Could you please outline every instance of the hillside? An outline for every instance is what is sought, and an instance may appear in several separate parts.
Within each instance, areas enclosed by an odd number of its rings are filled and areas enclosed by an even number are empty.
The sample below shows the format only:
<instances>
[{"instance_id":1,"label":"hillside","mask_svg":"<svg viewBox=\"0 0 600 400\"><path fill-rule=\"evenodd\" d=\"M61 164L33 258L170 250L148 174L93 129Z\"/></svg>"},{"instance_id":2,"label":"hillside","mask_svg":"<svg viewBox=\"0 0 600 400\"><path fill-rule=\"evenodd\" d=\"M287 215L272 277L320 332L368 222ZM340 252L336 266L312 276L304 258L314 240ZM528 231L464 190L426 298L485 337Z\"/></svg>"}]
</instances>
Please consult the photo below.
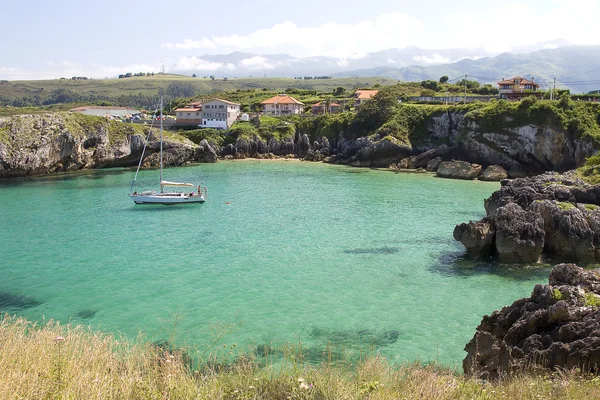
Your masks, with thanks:
<instances>
[{"instance_id":1,"label":"hillside","mask_svg":"<svg viewBox=\"0 0 600 400\"><path fill-rule=\"evenodd\" d=\"M0 81L0 105L25 106L35 106L59 103L108 101L119 105L144 107L154 103L160 91L174 92L173 97L191 97L204 94L224 92L234 92L238 90L259 89L265 88L269 91L283 91L288 88L329 92L338 87L348 90L365 87L371 87L377 84L384 86L396 83L395 79L373 77L298 80L291 78L265 78L221 79L196 78L180 75L158 74L153 76L135 77L119 79L99 79L77 80L66 79L25 81Z\"/></svg>"}]
</instances>

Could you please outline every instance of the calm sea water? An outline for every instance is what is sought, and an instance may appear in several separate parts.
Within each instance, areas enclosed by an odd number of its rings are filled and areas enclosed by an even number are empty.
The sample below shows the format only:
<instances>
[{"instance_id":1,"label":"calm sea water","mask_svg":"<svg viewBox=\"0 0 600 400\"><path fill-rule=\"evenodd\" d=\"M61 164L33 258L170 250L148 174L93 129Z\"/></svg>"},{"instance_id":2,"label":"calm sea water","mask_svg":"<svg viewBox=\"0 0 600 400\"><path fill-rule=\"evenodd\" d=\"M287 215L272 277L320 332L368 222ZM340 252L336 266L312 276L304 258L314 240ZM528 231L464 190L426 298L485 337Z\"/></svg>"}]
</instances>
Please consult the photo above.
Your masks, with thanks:
<instances>
[{"instance_id":1,"label":"calm sea water","mask_svg":"<svg viewBox=\"0 0 600 400\"><path fill-rule=\"evenodd\" d=\"M177 345L194 345L202 352L221 333L227 334L217 343L247 350L250 345L276 354L286 343L301 344L308 360L321 361L324 352L355 355L378 351L393 361L437 361L457 368L465 354L463 350L483 315L530 294L534 284L546 282L548 268L502 266L465 260L462 246L451 238L455 224L484 216L483 201L500 185L491 183L439 179L429 175L403 174L342 166L282 161L260 162L249 160L171 169L165 173L168 180L202 181L210 190L206 204L182 206L136 206L127 196L133 174L131 170L108 170L35 179L0 181L0 308L36 321L56 319L135 337L141 331L152 341L174 337ZM144 187L157 181L157 171L142 171L140 181Z\"/></svg>"}]
</instances>

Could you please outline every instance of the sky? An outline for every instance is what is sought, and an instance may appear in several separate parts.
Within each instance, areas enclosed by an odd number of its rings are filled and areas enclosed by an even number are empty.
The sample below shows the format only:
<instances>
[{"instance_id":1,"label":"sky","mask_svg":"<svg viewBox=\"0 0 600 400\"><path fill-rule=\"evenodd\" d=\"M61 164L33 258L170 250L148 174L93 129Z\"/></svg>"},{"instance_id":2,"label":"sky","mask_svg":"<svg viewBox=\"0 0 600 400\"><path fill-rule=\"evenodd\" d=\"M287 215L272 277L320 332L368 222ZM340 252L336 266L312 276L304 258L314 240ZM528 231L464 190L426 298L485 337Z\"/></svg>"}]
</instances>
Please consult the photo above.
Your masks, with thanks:
<instances>
[{"instance_id":1,"label":"sky","mask_svg":"<svg viewBox=\"0 0 600 400\"><path fill-rule=\"evenodd\" d=\"M159 72L164 64L167 73L194 67L209 72L225 68L235 69L235 65L225 65L203 59L205 54L226 54L236 51L259 54L288 54L295 57L330 56L340 60L341 65L347 60L385 49L412 46L428 49L480 49L482 57L508 51L521 52L554 47L558 43L582 45L600 45L600 34L592 33L600 13L600 0L529 0L513 1L463 0L456 2L433 0L404 1L400 0L304 0L296 2L278 2L262 0L242 1L213 1L173 2L150 0L106 0L99 2L60 0L50 1L30 0L25 3L7 1L1 6L3 39L0 43L0 80L43 79L77 76L97 78L113 77L125 72ZM249 64L260 61L256 56L239 61Z\"/></svg>"}]
</instances>

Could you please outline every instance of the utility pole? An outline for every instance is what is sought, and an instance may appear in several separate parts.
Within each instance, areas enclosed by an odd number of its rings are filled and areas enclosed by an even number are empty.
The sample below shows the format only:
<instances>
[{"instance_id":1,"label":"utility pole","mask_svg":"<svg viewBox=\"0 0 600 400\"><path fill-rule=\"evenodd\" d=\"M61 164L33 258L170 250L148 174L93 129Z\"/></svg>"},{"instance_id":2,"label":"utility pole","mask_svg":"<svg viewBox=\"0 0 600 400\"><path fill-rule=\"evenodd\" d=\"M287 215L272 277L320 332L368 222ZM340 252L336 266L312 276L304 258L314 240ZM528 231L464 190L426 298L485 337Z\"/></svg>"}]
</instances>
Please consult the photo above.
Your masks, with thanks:
<instances>
[{"instance_id":1,"label":"utility pole","mask_svg":"<svg viewBox=\"0 0 600 400\"><path fill-rule=\"evenodd\" d=\"M556 89L555 90L556 84L556 78L553 78L553 88L551 89L551 93L550 100L553 100L554 98L553 94Z\"/></svg>"},{"instance_id":2,"label":"utility pole","mask_svg":"<svg viewBox=\"0 0 600 400\"><path fill-rule=\"evenodd\" d=\"M464 104L466 104L467 100L466 102L467 92L467 74L465 74L464 83Z\"/></svg>"}]
</instances>

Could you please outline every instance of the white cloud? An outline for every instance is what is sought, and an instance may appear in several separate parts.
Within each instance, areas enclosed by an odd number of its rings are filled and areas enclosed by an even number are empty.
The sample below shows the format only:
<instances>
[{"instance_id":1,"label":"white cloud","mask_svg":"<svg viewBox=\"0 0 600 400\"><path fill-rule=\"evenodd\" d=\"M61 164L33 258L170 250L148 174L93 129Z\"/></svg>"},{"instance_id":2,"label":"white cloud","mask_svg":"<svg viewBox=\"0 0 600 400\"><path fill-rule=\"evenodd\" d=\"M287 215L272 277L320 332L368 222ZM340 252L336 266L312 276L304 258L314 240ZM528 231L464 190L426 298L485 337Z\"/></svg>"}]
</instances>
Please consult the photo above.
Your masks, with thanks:
<instances>
[{"instance_id":1,"label":"white cloud","mask_svg":"<svg viewBox=\"0 0 600 400\"><path fill-rule=\"evenodd\" d=\"M569 43L581 45L600 44L598 37L585 27L595 26L597 17L600 13L600 0L551 0L543 8L530 6L523 0L509 3L487 10L486 17L455 12L446 16L446 23L452 29L447 29L443 36L439 36L439 44L440 48L463 47L481 47L490 53L506 52L544 42L564 39Z\"/></svg>"},{"instance_id":2,"label":"white cloud","mask_svg":"<svg viewBox=\"0 0 600 400\"><path fill-rule=\"evenodd\" d=\"M241 60L240 63L241 66L251 70L264 69L274 69L277 65L274 63L269 62L267 58L260 56L256 56Z\"/></svg>"},{"instance_id":3,"label":"white cloud","mask_svg":"<svg viewBox=\"0 0 600 400\"><path fill-rule=\"evenodd\" d=\"M174 64L172 68L173 72L182 71L188 71L192 70L212 72L222 70L231 71L236 69L235 65L229 63L213 62L209 61L196 57L183 57L178 60Z\"/></svg>"},{"instance_id":4,"label":"white cloud","mask_svg":"<svg viewBox=\"0 0 600 400\"><path fill-rule=\"evenodd\" d=\"M450 63L451 61L448 57L444 57L437 53L435 53L430 57L424 55L422 56L417 56L413 57L413 60L419 62L419 63L430 64L439 64Z\"/></svg>"},{"instance_id":5,"label":"white cloud","mask_svg":"<svg viewBox=\"0 0 600 400\"><path fill-rule=\"evenodd\" d=\"M203 49L209 51L227 52L239 50L254 51L289 51L290 48L299 49L303 56L327 55L338 58L349 58L356 59L364 56L364 53L391 48L398 48L405 47L410 44L410 39L420 32L422 28L422 22L404 13L386 13L369 20L363 20L353 24L347 24L330 22L317 26L309 26L301 27L290 21L278 23L269 28L257 30L247 35L235 35L203 38L195 40L187 39L180 43L164 43L162 48L183 50L196 49Z\"/></svg>"}]
</instances>

